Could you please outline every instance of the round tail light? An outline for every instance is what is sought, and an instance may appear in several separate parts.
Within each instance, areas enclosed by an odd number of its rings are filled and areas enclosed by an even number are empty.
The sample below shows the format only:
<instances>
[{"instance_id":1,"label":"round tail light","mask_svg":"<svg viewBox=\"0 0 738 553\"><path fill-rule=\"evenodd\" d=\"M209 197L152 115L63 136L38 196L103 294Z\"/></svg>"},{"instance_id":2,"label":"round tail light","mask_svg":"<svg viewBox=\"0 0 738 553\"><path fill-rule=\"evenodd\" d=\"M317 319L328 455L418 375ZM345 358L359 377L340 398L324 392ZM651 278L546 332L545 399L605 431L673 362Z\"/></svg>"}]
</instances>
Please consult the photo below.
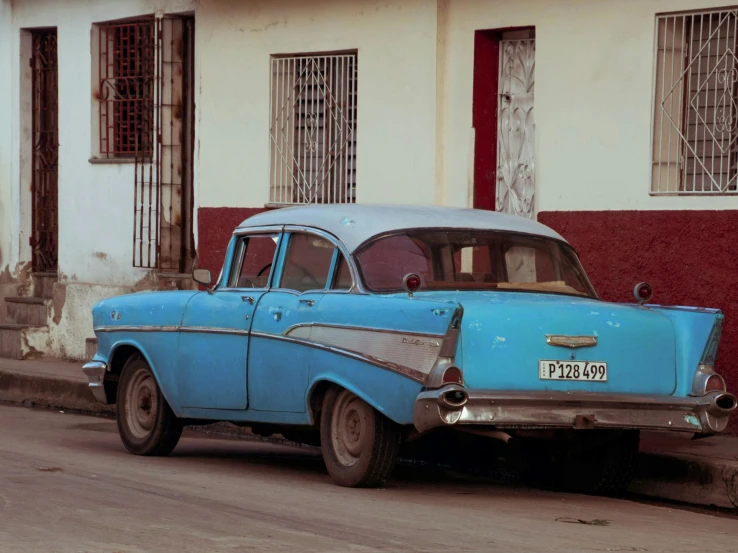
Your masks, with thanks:
<instances>
[{"instance_id":1,"label":"round tail light","mask_svg":"<svg viewBox=\"0 0 738 553\"><path fill-rule=\"evenodd\" d=\"M653 290L650 284L642 282L637 284L634 288L634 294L635 298L640 305L650 300L653 294Z\"/></svg>"},{"instance_id":2,"label":"round tail light","mask_svg":"<svg viewBox=\"0 0 738 553\"><path fill-rule=\"evenodd\" d=\"M709 376L705 382L705 393L714 392L714 391L725 392L726 388L724 380L719 374L714 374Z\"/></svg>"},{"instance_id":3,"label":"round tail light","mask_svg":"<svg viewBox=\"0 0 738 553\"><path fill-rule=\"evenodd\" d=\"M418 274L410 273L403 278L403 284L405 288L411 295L415 292L420 289L421 285L421 280Z\"/></svg>"},{"instance_id":4,"label":"round tail light","mask_svg":"<svg viewBox=\"0 0 738 553\"><path fill-rule=\"evenodd\" d=\"M442 382L445 384L463 384L463 376L461 370L457 367L450 367L443 372Z\"/></svg>"}]
</instances>

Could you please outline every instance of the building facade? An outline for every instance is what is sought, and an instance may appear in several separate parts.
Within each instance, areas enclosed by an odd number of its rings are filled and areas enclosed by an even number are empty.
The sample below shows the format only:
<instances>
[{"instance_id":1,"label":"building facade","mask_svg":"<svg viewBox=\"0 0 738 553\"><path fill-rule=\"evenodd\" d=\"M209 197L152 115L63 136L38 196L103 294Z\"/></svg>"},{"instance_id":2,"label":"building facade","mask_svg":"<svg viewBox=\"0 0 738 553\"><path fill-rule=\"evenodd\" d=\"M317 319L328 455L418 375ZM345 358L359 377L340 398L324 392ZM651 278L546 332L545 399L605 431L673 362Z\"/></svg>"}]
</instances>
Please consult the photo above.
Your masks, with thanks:
<instances>
[{"instance_id":1,"label":"building facade","mask_svg":"<svg viewBox=\"0 0 738 553\"><path fill-rule=\"evenodd\" d=\"M636 281L651 281L657 303L720 307L727 317L719 363L731 389L738 388L738 298L735 282L738 271L738 208L736 6L712 0L394 0L390 1L194 0L87 1L0 0L0 291L11 300L0 307L0 321L44 323L35 329L4 326L5 342L19 334L20 353L84 358L92 303L103 297L134 290L193 286L187 275L196 265L219 272L231 228L251 213L297 203L322 202L420 203L497 209L535 218L563 233L573 243L602 298L630 302Z\"/></svg>"}]
</instances>

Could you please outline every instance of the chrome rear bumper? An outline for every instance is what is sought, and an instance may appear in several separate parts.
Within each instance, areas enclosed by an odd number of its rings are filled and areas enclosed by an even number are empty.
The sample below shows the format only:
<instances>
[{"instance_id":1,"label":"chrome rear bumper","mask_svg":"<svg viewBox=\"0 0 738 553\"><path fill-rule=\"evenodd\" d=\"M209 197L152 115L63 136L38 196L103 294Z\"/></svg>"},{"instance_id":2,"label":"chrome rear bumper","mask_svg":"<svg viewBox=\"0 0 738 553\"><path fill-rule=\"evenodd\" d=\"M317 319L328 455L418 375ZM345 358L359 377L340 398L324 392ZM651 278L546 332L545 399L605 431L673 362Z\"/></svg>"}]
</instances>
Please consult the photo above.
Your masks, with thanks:
<instances>
[{"instance_id":1,"label":"chrome rear bumper","mask_svg":"<svg viewBox=\"0 0 738 553\"><path fill-rule=\"evenodd\" d=\"M439 389L426 391L418 395L414 408L414 425L420 433L441 426L466 425L484 425L500 428L531 427L550 428L630 428L674 430L701 433L714 433L723 431L727 425L730 415L737 407L736 397L726 392L713 392L701 397L644 396L615 394L556 392L533 392L469 390L457 385L449 385Z\"/></svg>"}]
</instances>

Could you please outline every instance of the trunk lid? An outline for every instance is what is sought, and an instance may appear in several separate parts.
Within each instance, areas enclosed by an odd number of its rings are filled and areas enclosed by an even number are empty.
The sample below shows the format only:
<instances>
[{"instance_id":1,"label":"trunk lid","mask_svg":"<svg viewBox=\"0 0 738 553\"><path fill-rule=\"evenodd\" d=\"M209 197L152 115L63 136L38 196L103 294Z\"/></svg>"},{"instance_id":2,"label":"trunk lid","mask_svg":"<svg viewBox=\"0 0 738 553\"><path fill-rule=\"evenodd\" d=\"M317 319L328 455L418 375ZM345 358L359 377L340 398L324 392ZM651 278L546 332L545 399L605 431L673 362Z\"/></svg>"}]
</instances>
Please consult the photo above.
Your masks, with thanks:
<instances>
[{"instance_id":1,"label":"trunk lid","mask_svg":"<svg viewBox=\"0 0 738 553\"><path fill-rule=\"evenodd\" d=\"M676 384L675 332L671 321L661 313L643 308L563 295L510 292L428 292L421 295L429 298L458 302L464 309L461 331L461 363L466 387L475 389L576 391L665 395L673 394ZM540 360L569 361L607 362L607 381L544 380L540 378L539 365ZM597 337L596 346L573 348L547 344L546 335Z\"/></svg>"}]
</instances>

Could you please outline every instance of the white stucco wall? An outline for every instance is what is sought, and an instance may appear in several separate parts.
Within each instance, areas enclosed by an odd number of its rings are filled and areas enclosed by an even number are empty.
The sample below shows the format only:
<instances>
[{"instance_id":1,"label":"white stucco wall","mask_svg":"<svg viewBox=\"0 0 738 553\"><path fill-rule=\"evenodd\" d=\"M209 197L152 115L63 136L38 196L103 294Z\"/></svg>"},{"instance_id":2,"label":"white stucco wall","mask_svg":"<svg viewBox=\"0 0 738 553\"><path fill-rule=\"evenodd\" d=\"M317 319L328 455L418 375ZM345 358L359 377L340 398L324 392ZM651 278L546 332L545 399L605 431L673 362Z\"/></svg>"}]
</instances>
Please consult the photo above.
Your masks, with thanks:
<instances>
[{"instance_id":1,"label":"white stucco wall","mask_svg":"<svg viewBox=\"0 0 738 553\"><path fill-rule=\"evenodd\" d=\"M468 206L470 166L473 162L472 111L474 31L535 25L536 45L535 122L536 126L536 191L538 211L576 210L686 210L738 209L738 196L686 197L655 197L648 195L651 188L651 140L653 89L655 17L657 13L712 8L736 4L718 0L502 0L453 0L449 5L445 143L444 203Z\"/></svg>"},{"instance_id":2,"label":"white stucco wall","mask_svg":"<svg viewBox=\"0 0 738 553\"><path fill-rule=\"evenodd\" d=\"M13 253L13 227L14 219L11 182L12 148L12 139L11 124L12 116L11 87L11 48L12 24L10 0L0 0L0 273L6 269L13 270L16 263L17 254Z\"/></svg>"},{"instance_id":3,"label":"white stucco wall","mask_svg":"<svg viewBox=\"0 0 738 553\"><path fill-rule=\"evenodd\" d=\"M15 0L13 4L12 54L13 72L10 80L15 92L12 112L13 136L20 138L13 143L12 158L20 160L24 123L19 105L18 91L20 81L20 29L55 25L58 34L59 146L59 269L64 278L75 281L115 286L126 286L134 284L146 276L148 271L132 268L134 169L133 164L92 164L88 161L91 155L91 30L93 23L164 11L170 13L185 12L194 9L195 0L158 0L127 2L115 0L95 1ZM29 186L18 167L14 166L12 184L15 193ZM31 249L24 247L21 251L21 261L28 261Z\"/></svg>"},{"instance_id":4,"label":"white stucco wall","mask_svg":"<svg viewBox=\"0 0 738 553\"><path fill-rule=\"evenodd\" d=\"M236 2L229 0L202 0L197 13L197 54L201 72L199 114L200 122L199 205L207 207L237 206L262 208L269 200L269 145L270 55L358 50L357 196L360 202L387 202L432 203L435 171L435 84L436 0L344 1L249 0Z\"/></svg>"}]
</instances>

